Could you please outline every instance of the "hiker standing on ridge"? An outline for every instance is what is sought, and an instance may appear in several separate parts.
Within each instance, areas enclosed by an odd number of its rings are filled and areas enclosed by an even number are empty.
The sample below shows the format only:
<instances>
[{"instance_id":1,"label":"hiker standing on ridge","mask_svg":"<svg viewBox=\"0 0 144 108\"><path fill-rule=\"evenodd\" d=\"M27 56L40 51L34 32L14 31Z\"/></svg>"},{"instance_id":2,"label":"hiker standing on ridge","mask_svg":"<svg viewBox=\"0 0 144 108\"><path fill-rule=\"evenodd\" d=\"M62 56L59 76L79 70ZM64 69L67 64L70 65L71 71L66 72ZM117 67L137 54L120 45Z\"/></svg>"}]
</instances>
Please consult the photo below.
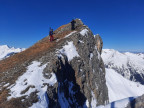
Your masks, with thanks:
<instances>
[{"instance_id":1,"label":"hiker standing on ridge","mask_svg":"<svg viewBox=\"0 0 144 108\"><path fill-rule=\"evenodd\" d=\"M71 22L71 30L75 30L75 25L76 21L73 19Z\"/></svg>"},{"instance_id":2,"label":"hiker standing on ridge","mask_svg":"<svg viewBox=\"0 0 144 108\"><path fill-rule=\"evenodd\" d=\"M53 29L50 28L49 34L50 38L50 41L53 41Z\"/></svg>"}]
</instances>

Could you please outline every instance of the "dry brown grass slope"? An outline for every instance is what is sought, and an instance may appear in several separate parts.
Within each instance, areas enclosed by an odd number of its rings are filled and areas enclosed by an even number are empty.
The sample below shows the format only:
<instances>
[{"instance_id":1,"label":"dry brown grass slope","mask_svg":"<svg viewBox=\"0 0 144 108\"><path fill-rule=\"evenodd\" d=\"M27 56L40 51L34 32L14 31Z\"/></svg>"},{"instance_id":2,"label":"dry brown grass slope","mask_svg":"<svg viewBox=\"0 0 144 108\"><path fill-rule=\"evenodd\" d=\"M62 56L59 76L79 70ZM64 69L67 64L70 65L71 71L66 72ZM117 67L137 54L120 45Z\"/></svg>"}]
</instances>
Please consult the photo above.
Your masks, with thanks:
<instances>
[{"instance_id":1,"label":"dry brown grass slope","mask_svg":"<svg viewBox=\"0 0 144 108\"><path fill-rule=\"evenodd\" d=\"M39 42L38 42L29 48L22 52L14 55L8 58L1 61L0 62L0 72L5 72L14 67L17 65L18 65L28 60L34 59L35 58L40 55L41 57L43 53L55 47L56 45L56 41L50 42L49 43L49 38L48 36L46 37ZM60 39L63 38L63 37L71 32L72 31L66 31L59 33L58 32L64 27L66 27L66 25L62 25L64 26L59 27L56 31L54 35L55 40L56 39Z\"/></svg>"}]
</instances>

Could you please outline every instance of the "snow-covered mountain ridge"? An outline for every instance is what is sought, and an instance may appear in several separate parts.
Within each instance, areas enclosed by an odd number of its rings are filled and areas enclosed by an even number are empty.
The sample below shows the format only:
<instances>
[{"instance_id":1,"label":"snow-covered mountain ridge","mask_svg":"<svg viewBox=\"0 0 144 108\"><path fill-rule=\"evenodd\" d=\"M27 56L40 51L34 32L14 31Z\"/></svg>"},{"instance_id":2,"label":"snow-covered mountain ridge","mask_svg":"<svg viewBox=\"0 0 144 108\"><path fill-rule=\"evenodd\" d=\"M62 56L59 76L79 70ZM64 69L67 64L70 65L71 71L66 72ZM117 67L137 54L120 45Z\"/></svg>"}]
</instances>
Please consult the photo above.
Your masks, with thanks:
<instances>
[{"instance_id":1,"label":"snow-covered mountain ridge","mask_svg":"<svg viewBox=\"0 0 144 108\"><path fill-rule=\"evenodd\" d=\"M133 56L136 56L135 59L136 60L136 57L139 59L143 61L144 54L141 53L137 54L128 52L124 53L121 53L115 50L111 49L103 49L103 51L102 56L105 64L107 66L106 71L106 84L108 88L109 102L113 102L105 106L97 107L100 108L109 108L114 105L112 104L115 103L115 107L121 108L127 106L127 105L130 100L130 98L139 96L143 94L144 94L144 90L143 92L144 86L138 83L131 81L128 80L123 77L113 69L109 69L111 68L108 64L108 67L106 64L110 62L111 63L115 64L117 67L120 66L125 65L126 67L126 62L122 62L122 57L125 56L126 60L131 60L126 58L130 58L133 54ZM4 45L3 48L6 48L4 52L8 52L6 49L10 50L9 49L7 45ZM117 64L117 62L115 59L120 59L119 58L121 57L121 61L120 64ZM14 86L15 88L15 90L13 90L13 93L17 92L17 95L19 91L17 90L20 90L16 88L16 86ZM41 90L43 94L45 89L45 88ZM19 48L15 51L19 51L20 53L20 48ZM30 84L31 83L35 80L31 80ZM36 107L40 105L36 104L35 104ZM35 68L37 69L35 65L33 68L33 69ZM7 86L10 84L7 84L3 86ZM133 61L134 64L136 61ZM35 77L38 77L36 74ZM103 54L107 54L107 56L105 55ZM115 57L116 58L114 59L113 57ZM123 104L123 106L120 105ZM12 49L14 49L13 47ZM140 63L142 63L141 61ZM140 66L139 64L138 66ZM34 88L33 90L35 90ZM10 98L9 96L8 98ZM42 96L41 98L43 98ZM45 102L44 104L46 104ZM22 90L22 87L21 88ZM133 89L134 88L136 89Z\"/></svg>"},{"instance_id":2,"label":"snow-covered mountain ridge","mask_svg":"<svg viewBox=\"0 0 144 108\"><path fill-rule=\"evenodd\" d=\"M25 50L25 48L18 48L10 47L7 45L0 45L0 60L4 59L16 53L18 53Z\"/></svg>"},{"instance_id":3,"label":"snow-covered mountain ridge","mask_svg":"<svg viewBox=\"0 0 144 108\"><path fill-rule=\"evenodd\" d=\"M90 107L94 108L99 105L104 105L108 103L108 90L106 84L105 73L105 69L103 61L99 53L101 49L101 41L96 47L96 41L91 30L80 20L76 18L75 22L76 29L71 31L71 23L66 24L61 26L54 31L54 36L55 40L52 42L49 41L49 36L46 37L39 41L35 44L29 48L22 52L14 55L4 60L0 61L0 107L5 108L5 107L14 108L47 108L45 107L54 108L78 108L76 107L85 108Z\"/></svg>"},{"instance_id":4,"label":"snow-covered mountain ridge","mask_svg":"<svg viewBox=\"0 0 144 108\"><path fill-rule=\"evenodd\" d=\"M42 108L47 107L51 108L55 107L68 108L75 108L79 106L83 108L95 108L99 105L99 108L123 108L127 106L128 102L133 100L134 98L143 94L144 85L138 83L133 81L134 80L130 81L130 77L138 78L132 75L130 71L128 78L126 74L121 73L126 73L125 70L131 70L138 69L135 74L140 75L144 72L138 70L142 68L144 54L122 53L114 50L104 49L102 55L103 59L102 61L101 54L103 44L102 40L98 34L93 39L93 35L89 28L82 24L81 23L79 27L76 31L71 31L68 25L58 28L55 37L57 36L57 40L53 42L49 42L48 37L43 39L31 47L21 53L15 55L1 61L0 62L0 77L1 75L0 84L0 107L5 108L3 107L26 108L30 107L33 108ZM79 19L77 24L82 22ZM105 63L106 69L103 68ZM109 100L110 104L106 105Z\"/></svg>"},{"instance_id":5,"label":"snow-covered mountain ridge","mask_svg":"<svg viewBox=\"0 0 144 108\"><path fill-rule=\"evenodd\" d=\"M105 106L99 106L98 108L126 108L129 102L134 105L136 104L134 103L133 103L135 99L143 94L144 94L144 85L142 85L143 81L144 67L143 68L144 62L144 54L142 53L138 53L124 52L122 53L113 49L103 49L102 53L101 57L102 56L106 69L106 84L108 88L109 102L111 103ZM137 77L137 76L141 76L142 77ZM129 108L133 108L132 106ZM138 108L140 107L135 107ZM132 78L134 79L131 79Z\"/></svg>"},{"instance_id":6,"label":"snow-covered mountain ridge","mask_svg":"<svg viewBox=\"0 0 144 108\"><path fill-rule=\"evenodd\" d=\"M144 54L140 53L137 54L128 52L122 53L119 52L115 50L111 49L103 49L102 55L101 55L102 57L106 68L113 69L120 74L126 78L132 81L138 82L142 84L144 84Z\"/></svg>"}]
</instances>

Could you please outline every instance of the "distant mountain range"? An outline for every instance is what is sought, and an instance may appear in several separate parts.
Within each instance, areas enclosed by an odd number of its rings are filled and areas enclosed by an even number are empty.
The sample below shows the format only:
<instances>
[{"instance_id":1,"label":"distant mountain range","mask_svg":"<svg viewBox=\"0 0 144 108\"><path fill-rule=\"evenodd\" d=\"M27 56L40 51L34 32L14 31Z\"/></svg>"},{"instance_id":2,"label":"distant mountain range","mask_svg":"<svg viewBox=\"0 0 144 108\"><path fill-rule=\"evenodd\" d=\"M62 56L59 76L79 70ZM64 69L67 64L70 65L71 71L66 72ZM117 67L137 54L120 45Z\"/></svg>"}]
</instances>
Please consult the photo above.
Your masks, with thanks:
<instances>
[{"instance_id":1,"label":"distant mountain range","mask_svg":"<svg viewBox=\"0 0 144 108\"><path fill-rule=\"evenodd\" d=\"M102 56L104 63L106 68L115 70L117 72L126 78L132 81L138 82L144 85L144 54L142 53L131 53L129 52L121 53L118 51L111 49L103 49Z\"/></svg>"},{"instance_id":2,"label":"distant mountain range","mask_svg":"<svg viewBox=\"0 0 144 108\"><path fill-rule=\"evenodd\" d=\"M0 60L4 59L10 56L25 50L25 48L18 48L10 47L7 45L0 45Z\"/></svg>"},{"instance_id":3,"label":"distant mountain range","mask_svg":"<svg viewBox=\"0 0 144 108\"><path fill-rule=\"evenodd\" d=\"M144 54L144 51L119 51L120 53L124 53L128 52L137 54L141 53Z\"/></svg>"}]
</instances>

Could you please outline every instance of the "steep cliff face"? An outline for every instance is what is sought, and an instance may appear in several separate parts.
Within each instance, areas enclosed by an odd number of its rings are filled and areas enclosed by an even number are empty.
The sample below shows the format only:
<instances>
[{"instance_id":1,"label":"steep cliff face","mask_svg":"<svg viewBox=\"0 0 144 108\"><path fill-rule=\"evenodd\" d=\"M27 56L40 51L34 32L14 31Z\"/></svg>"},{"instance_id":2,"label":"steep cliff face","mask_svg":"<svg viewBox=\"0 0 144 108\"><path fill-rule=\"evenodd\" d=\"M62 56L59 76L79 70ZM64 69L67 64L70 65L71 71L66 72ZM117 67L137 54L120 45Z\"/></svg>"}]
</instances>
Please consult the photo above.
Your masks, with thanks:
<instances>
[{"instance_id":1,"label":"steep cliff face","mask_svg":"<svg viewBox=\"0 0 144 108\"><path fill-rule=\"evenodd\" d=\"M72 107L70 108L77 107L95 107L99 105L103 105L108 103L108 91L106 86L105 75L105 71L104 64L101 57L98 49L100 49L100 53L102 48L97 48L95 39L90 29L80 20L76 18L76 29L73 31L71 31L71 23L62 26L55 30L55 41L49 42L48 36L37 43L28 49L22 52L0 62L0 69L1 67L0 74L1 77L0 82L0 106L4 108L6 107L11 108L23 108L30 107L35 108L33 107L39 108L48 107L52 108L59 107L63 108Z\"/></svg>"}]
</instances>

